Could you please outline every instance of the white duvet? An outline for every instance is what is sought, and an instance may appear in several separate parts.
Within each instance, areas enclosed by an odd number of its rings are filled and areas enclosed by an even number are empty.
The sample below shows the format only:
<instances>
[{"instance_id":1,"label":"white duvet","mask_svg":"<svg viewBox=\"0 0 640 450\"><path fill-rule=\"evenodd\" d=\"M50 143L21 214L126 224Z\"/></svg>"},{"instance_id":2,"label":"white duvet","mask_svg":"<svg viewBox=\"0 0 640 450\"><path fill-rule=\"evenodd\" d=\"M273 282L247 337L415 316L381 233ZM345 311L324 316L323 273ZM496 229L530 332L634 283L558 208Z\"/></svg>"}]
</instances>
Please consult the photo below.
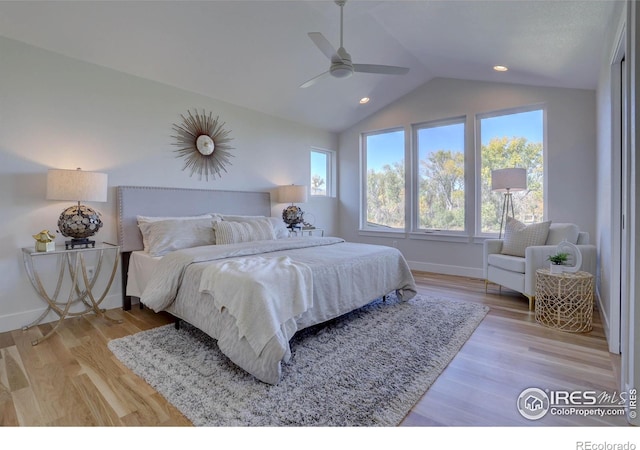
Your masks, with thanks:
<instances>
[{"instance_id":1,"label":"white duvet","mask_svg":"<svg viewBox=\"0 0 640 450\"><path fill-rule=\"evenodd\" d=\"M141 302L156 311L166 310L198 327L218 341L219 348L236 364L266 383L276 384L281 378L281 362L289 359L289 340L300 329L323 322L365 305L375 299L394 291L402 298L412 298L416 292L414 280L407 263L397 249L376 245L349 243L337 238L305 237L227 245L198 247L174 252L167 255L159 262L141 297Z\"/></svg>"}]
</instances>

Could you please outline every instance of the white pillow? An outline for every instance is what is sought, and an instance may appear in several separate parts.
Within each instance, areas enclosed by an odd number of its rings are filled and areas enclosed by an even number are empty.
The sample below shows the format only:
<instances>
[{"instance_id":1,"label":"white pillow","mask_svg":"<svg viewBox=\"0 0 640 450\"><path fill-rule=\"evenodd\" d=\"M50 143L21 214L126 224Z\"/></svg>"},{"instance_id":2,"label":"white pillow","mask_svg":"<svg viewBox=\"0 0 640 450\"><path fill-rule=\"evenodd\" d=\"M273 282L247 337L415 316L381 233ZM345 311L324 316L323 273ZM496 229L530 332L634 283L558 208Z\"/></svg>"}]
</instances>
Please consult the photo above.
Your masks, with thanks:
<instances>
[{"instance_id":1,"label":"white pillow","mask_svg":"<svg viewBox=\"0 0 640 450\"><path fill-rule=\"evenodd\" d=\"M239 215L221 215L222 219L226 221L241 222L246 222L255 220L260 219L268 219L271 223L273 227L275 235L275 239L289 238L289 231L286 225L282 219L278 217L255 216Z\"/></svg>"},{"instance_id":2,"label":"white pillow","mask_svg":"<svg viewBox=\"0 0 640 450\"><path fill-rule=\"evenodd\" d=\"M549 231L551 221L544 222L527 225L509 216L505 228L504 242L500 253L515 256L524 257L526 247L532 246L545 245Z\"/></svg>"},{"instance_id":3,"label":"white pillow","mask_svg":"<svg viewBox=\"0 0 640 450\"><path fill-rule=\"evenodd\" d=\"M217 216L215 214L205 214L193 216L137 216L137 223L139 227L144 223L154 222L168 220L189 220L207 218L212 218ZM144 232L143 235L143 247L145 252L148 252L149 245L145 238Z\"/></svg>"},{"instance_id":4,"label":"white pillow","mask_svg":"<svg viewBox=\"0 0 640 450\"><path fill-rule=\"evenodd\" d=\"M275 235L273 227L270 220L266 218L241 222L229 221L225 220L214 222L213 225L215 232L216 245L220 245L263 240L271 240L275 239Z\"/></svg>"},{"instance_id":5,"label":"white pillow","mask_svg":"<svg viewBox=\"0 0 640 450\"><path fill-rule=\"evenodd\" d=\"M579 233L579 229L577 225L570 223L554 223L549 227L549 232L546 243L548 245L559 245L564 239L570 243L577 244Z\"/></svg>"},{"instance_id":6,"label":"white pillow","mask_svg":"<svg viewBox=\"0 0 640 450\"><path fill-rule=\"evenodd\" d=\"M139 225L141 231L144 239L148 242L148 253L152 256L162 256L169 252L177 250L199 246L215 244L216 240L213 225L217 221L210 217L209 218L193 219L175 219L144 222Z\"/></svg>"},{"instance_id":7,"label":"white pillow","mask_svg":"<svg viewBox=\"0 0 640 450\"><path fill-rule=\"evenodd\" d=\"M270 217L268 218L271 222L274 230L276 240L277 239L289 238L289 231L286 224L284 222L281 217Z\"/></svg>"}]
</instances>

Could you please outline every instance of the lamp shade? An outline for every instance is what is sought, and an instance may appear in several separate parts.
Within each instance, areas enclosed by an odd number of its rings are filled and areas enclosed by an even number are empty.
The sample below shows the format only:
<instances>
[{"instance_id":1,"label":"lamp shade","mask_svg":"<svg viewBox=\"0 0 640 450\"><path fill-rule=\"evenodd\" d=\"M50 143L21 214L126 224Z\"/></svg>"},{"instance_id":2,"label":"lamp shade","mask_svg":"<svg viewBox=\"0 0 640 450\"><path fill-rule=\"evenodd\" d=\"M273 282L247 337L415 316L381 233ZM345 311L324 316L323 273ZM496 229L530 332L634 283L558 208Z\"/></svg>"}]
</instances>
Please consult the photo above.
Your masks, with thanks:
<instances>
[{"instance_id":1,"label":"lamp shade","mask_svg":"<svg viewBox=\"0 0 640 450\"><path fill-rule=\"evenodd\" d=\"M278 187L277 195L279 203L305 203L307 200L307 187L303 185L286 185Z\"/></svg>"},{"instance_id":2,"label":"lamp shade","mask_svg":"<svg viewBox=\"0 0 640 450\"><path fill-rule=\"evenodd\" d=\"M46 199L51 200L87 201L98 202L107 202L107 174L79 170L49 169L47 176L47 188Z\"/></svg>"},{"instance_id":3,"label":"lamp shade","mask_svg":"<svg viewBox=\"0 0 640 450\"><path fill-rule=\"evenodd\" d=\"M491 171L492 185L492 191L503 192L527 190L527 176L526 169L522 168L506 168L504 169L499 169Z\"/></svg>"}]
</instances>

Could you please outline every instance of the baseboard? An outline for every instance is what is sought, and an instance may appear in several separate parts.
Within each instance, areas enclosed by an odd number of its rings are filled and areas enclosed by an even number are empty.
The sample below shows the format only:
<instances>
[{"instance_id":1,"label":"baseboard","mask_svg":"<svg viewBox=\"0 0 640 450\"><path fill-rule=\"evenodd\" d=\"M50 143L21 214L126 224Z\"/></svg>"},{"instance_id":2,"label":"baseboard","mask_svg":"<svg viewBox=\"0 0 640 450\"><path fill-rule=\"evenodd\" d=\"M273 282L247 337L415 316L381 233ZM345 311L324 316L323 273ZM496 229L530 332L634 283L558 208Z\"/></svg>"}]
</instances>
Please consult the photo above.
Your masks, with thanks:
<instances>
[{"instance_id":1,"label":"baseboard","mask_svg":"<svg viewBox=\"0 0 640 450\"><path fill-rule=\"evenodd\" d=\"M409 267L413 270L448 275L452 275L482 279L483 279L483 272L482 268L478 268L459 266L441 264L410 261L408 261Z\"/></svg>"},{"instance_id":2,"label":"baseboard","mask_svg":"<svg viewBox=\"0 0 640 450\"><path fill-rule=\"evenodd\" d=\"M28 324L39 317L46 309L44 305L42 308L26 311L22 311L16 314L0 315L0 332L4 332L17 330L21 330L23 326ZM113 309L122 307L122 298L120 294L107 295L100 306L103 309ZM42 321L41 324L57 321L58 317L54 312L50 312Z\"/></svg>"}]
</instances>

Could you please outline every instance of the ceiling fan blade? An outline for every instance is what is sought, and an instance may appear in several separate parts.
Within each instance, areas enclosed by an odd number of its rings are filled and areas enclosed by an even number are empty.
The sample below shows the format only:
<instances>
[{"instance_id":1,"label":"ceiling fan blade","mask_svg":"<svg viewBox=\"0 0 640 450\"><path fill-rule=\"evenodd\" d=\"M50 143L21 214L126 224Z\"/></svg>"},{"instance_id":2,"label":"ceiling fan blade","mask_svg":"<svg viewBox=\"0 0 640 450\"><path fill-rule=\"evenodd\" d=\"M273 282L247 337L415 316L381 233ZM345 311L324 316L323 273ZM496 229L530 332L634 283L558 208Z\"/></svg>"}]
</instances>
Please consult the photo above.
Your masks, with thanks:
<instances>
[{"instance_id":1,"label":"ceiling fan blade","mask_svg":"<svg viewBox=\"0 0 640 450\"><path fill-rule=\"evenodd\" d=\"M366 73L389 74L394 74L403 75L409 72L409 68L404 67L392 66L381 65L365 64L353 64L354 70L356 72Z\"/></svg>"},{"instance_id":2,"label":"ceiling fan blade","mask_svg":"<svg viewBox=\"0 0 640 450\"><path fill-rule=\"evenodd\" d=\"M301 85L300 84L300 88L306 88L325 78L328 78L330 75L330 73L331 72L327 71L307 81Z\"/></svg>"},{"instance_id":3,"label":"ceiling fan blade","mask_svg":"<svg viewBox=\"0 0 640 450\"><path fill-rule=\"evenodd\" d=\"M337 53L336 51L329 41L319 32L309 32L308 35L315 44L322 52L327 58L331 60L333 56Z\"/></svg>"}]
</instances>

